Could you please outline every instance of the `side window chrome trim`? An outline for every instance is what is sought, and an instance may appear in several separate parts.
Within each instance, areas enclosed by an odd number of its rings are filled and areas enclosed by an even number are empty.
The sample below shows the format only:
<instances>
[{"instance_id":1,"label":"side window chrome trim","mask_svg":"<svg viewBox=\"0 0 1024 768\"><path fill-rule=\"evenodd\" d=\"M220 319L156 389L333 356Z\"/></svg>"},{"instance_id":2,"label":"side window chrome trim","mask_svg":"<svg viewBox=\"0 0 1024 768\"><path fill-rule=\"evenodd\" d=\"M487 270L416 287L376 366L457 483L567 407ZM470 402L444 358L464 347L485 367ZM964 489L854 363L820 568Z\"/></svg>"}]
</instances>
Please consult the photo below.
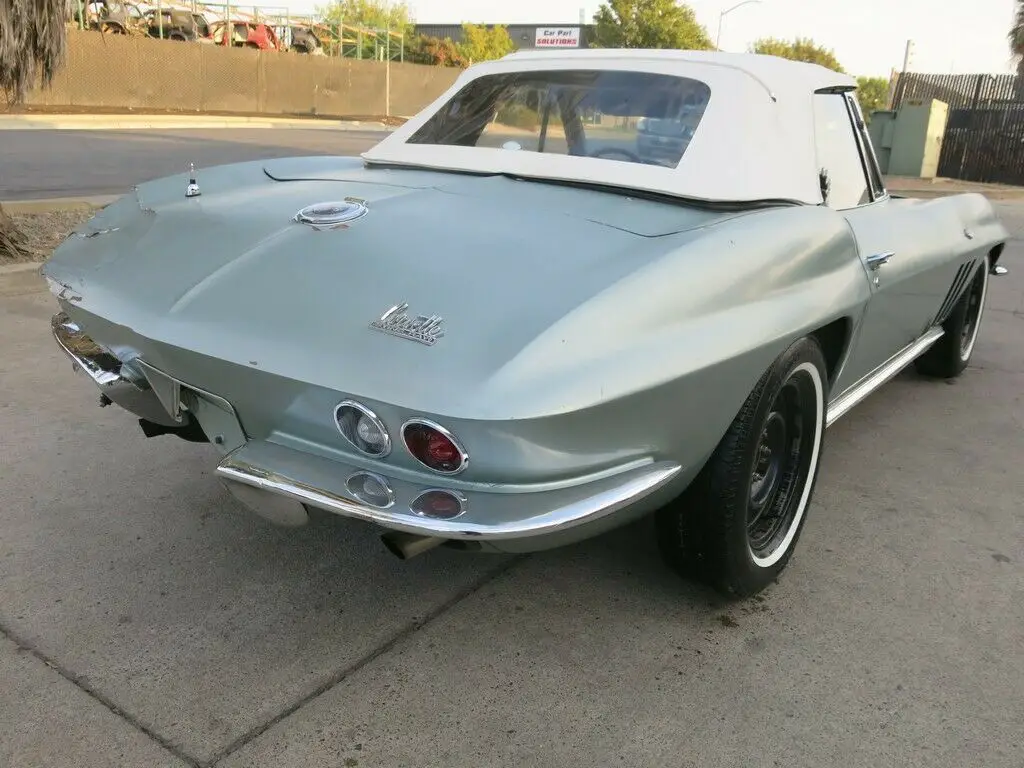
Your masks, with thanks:
<instances>
[{"instance_id":1,"label":"side window chrome trim","mask_svg":"<svg viewBox=\"0 0 1024 768\"><path fill-rule=\"evenodd\" d=\"M840 206L824 202L822 204L838 212L856 210L876 203L884 199L881 195L875 196L876 185L872 183L866 164L863 145L857 121L851 108L851 89L846 87L817 89L814 93L815 97L825 99L829 105L835 105L838 99L842 105L836 108L845 117L845 121L837 115L835 117L846 124L844 143L852 138L857 160L855 167L860 170L860 182L863 186L864 202ZM817 165L821 165L820 145L816 144L815 153L818 160ZM847 172L855 173L853 163ZM815 126L816 142L818 130Z\"/></svg>"},{"instance_id":2,"label":"side window chrome trim","mask_svg":"<svg viewBox=\"0 0 1024 768\"><path fill-rule=\"evenodd\" d=\"M853 130L871 200L846 210L859 208L889 199L889 194L885 186L883 177L871 144L859 105L853 92L847 91L843 95L850 121L850 126Z\"/></svg>"}]
</instances>

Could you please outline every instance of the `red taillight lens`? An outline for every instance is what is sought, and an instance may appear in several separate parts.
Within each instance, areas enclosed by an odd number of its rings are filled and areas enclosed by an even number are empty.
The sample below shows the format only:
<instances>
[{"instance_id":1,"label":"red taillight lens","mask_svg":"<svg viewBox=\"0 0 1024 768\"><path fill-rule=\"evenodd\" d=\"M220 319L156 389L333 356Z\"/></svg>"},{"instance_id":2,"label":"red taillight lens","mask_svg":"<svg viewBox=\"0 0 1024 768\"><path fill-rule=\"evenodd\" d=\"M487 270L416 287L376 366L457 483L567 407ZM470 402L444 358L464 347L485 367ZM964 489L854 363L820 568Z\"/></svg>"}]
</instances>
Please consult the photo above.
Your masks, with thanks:
<instances>
[{"instance_id":1,"label":"red taillight lens","mask_svg":"<svg viewBox=\"0 0 1024 768\"><path fill-rule=\"evenodd\" d=\"M427 436L426 452L432 461L444 466L449 466L460 460L459 452L455 445L446 437L436 433L432 433Z\"/></svg>"},{"instance_id":2,"label":"red taillight lens","mask_svg":"<svg viewBox=\"0 0 1024 768\"><path fill-rule=\"evenodd\" d=\"M416 421L406 424L403 430L403 438L411 455L430 469L441 473L452 474L462 470L468 461L468 456L451 434L436 425Z\"/></svg>"},{"instance_id":3,"label":"red taillight lens","mask_svg":"<svg viewBox=\"0 0 1024 768\"><path fill-rule=\"evenodd\" d=\"M465 510L465 505L462 499L452 492L441 490L428 490L416 498L410 507L416 514L436 519L449 520L460 516Z\"/></svg>"}]
</instances>

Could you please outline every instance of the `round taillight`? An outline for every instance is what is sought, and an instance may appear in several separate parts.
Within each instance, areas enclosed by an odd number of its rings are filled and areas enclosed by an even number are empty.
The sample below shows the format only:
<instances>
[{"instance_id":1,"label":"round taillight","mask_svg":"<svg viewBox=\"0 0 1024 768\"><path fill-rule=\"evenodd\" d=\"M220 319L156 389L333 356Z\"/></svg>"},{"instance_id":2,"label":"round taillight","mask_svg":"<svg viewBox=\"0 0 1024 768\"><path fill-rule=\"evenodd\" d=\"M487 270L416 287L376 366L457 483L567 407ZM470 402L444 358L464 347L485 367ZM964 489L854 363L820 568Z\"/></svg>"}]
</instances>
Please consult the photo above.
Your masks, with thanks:
<instances>
[{"instance_id":1,"label":"round taillight","mask_svg":"<svg viewBox=\"0 0 1024 768\"><path fill-rule=\"evenodd\" d=\"M391 446L391 439L384 425L374 413L364 406L353 401L344 401L335 408L335 422L342 436L360 452L378 458L385 456L389 453Z\"/></svg>"},{"instance_id":2,"label":"round taillight","mask_svg":"<svg viewBox=\"0 0 1024 768\"><path fill-rule=\"evenodd\" d=\"M425 466L434 471L445 474L454 474L463 470L468 463L468 455L450 432L439 425L423 420L411 420L404 425L402 432L404 442L411 455Z\"/></svg>"},{"instance_id":3,"label":"round taillight","mask_svg":"<svg viewBox=\"0 0 1024 768\"><path fill-rule=\"evenodd\" d=\"M464 497L451 491L436 489L432 489L424 492L415 499L410 506L411 510L418 515L435 519L448 520L454 519L464 513L466 509L466 503Z\"/></svg>"},{"instance_id":4,"label":"round taillight","mask_svg":"<svg viewBox=\"0 0 1024 768\"><path fill-rule=\"evenodd\" d=\"M347 490L358 500L368 505L376 508L385 509L394 504L395 496L393 491L385 479L373 473L367 472L357 472L350 477L346 483Z\"/></svg>"}]
</instances>

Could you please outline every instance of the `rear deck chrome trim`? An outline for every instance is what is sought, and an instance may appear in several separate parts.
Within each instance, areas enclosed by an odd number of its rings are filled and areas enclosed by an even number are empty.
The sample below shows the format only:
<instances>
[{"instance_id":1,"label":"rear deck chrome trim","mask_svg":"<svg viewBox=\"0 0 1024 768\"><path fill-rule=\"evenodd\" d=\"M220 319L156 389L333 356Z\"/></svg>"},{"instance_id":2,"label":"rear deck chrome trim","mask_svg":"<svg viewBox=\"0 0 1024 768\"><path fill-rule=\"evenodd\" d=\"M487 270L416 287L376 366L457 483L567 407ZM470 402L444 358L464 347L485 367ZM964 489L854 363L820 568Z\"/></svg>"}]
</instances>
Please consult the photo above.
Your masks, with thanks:
<instances>
[{"instance_id":1,"label":"rear deck chrome trim","mask_svg":"<svg viewBox=\"0 0 1024 768\"><path fill-rule=\"evenodd\" d=\"M830 426L876 390L900 373L903 369L935 343L945 333L941 327L933 327L920 338L891 357L887 361L846 390L829 404L826 422L826 428Z\"/></svg>"},{"instance_id":2,"label":"rear deck chrome trim","mask_svg":"<svg viewBox=\"0 0 1024 768\"><path fill-rule=\"evenodd\" d=\"M232 453L222 459L215 472L218 476L290 498L316 508L378 524L387 528L416 534L452 539L471 539L478 540L524 538L558 532L600 519L650 495L673 479L682 469L678 464L667 462L656 463L623 473L629 476L619 484L590 496L518 521L490 525L459 520L448 521L427 519L412 512L384 511L367 506L333 492L317 488L266 468L260 467L238 458ZM544 494L523 494L524 500Z\"/></svg>"}]
</instances>

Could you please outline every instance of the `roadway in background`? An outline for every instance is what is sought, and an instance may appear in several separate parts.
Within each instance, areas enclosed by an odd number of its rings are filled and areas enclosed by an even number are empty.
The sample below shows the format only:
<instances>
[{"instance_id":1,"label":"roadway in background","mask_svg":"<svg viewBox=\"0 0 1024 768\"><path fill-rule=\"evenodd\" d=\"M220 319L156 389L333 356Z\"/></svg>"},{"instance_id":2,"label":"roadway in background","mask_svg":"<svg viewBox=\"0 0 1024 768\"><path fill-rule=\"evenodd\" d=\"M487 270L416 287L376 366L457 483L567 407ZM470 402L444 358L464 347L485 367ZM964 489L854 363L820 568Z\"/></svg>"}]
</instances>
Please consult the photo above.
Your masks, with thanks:
<instances>
[{"instance_id":1,"label":"roadway in background","mask_svg":"<svg viewBox=\"0 0 1024 768\"><path fill-rule=\"evenodd\" d=\"M388 134L381 130L355 130L232 128L226 129L110 130L11 130L0 132L0 200L31 200L58 197L116 195L127 191L135 184L156 178L186 171L191 161L199 168L220 164L299 155L354 155L366 150Z\"/></svg>"}]
</instances>

